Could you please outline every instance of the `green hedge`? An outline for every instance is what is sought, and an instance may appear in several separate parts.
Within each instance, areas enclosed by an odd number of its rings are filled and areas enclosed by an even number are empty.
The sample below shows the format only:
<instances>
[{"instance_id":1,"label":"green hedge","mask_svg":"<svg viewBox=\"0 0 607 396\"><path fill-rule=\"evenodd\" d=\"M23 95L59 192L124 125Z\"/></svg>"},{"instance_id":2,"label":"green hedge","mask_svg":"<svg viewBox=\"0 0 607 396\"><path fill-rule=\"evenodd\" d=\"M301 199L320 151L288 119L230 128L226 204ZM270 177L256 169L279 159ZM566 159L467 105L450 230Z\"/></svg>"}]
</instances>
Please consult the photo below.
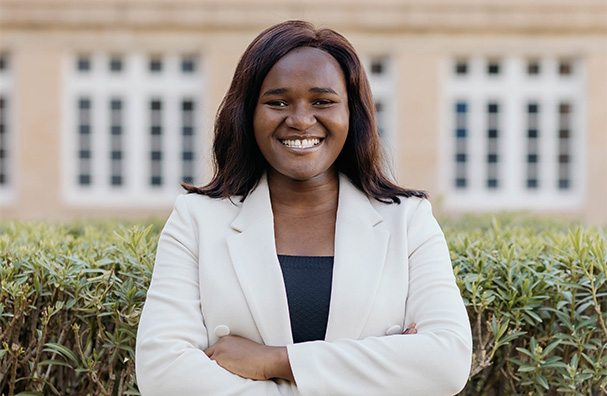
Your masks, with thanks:
<instances>
[{"instance_id":1,"label":"green hedge","mask_svg":"<svg viewBox=\"0 0 607 396\"><path fill-rule=\"evenodd\" d=\"M462 395L537 395L567 394L584 396L607 394L607 254L606 229L587 228L554 222L527 222L520 224L508 218L506 226L482 217L471 220L444 223L456 275L468 309L474 336L474 354L471 378ZM11 222L0 224L0 382L0 395L138 395L134 373L134 353L136 328L152 270L159 227L126 226L115 223L75 223L67 225Z\"/></svg>"}]
</instances>

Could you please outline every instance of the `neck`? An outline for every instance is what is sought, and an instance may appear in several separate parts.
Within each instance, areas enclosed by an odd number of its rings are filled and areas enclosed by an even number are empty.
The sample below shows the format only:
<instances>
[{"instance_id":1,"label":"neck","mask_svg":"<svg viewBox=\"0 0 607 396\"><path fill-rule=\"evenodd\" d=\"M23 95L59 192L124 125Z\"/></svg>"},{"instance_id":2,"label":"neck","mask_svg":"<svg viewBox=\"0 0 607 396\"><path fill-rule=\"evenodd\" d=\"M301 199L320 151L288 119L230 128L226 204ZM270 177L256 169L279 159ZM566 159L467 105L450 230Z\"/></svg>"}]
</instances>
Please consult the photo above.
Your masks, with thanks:
<instances>
[{"instance_id":1,"label":"neck","mask_svg":"<svg viewBox=\"0 0 607 396\"><path fill-rule=\"evenodd\" d=\"M293 180L285 177L275 172L268 171L268 182L273 209L281 207L288 207L295 210L299 209L306 210L307 213L314 212L323 212L336 209L339 187L337 172L326 172L313 179L302 181Z\"/></svg>"}]
</instances>

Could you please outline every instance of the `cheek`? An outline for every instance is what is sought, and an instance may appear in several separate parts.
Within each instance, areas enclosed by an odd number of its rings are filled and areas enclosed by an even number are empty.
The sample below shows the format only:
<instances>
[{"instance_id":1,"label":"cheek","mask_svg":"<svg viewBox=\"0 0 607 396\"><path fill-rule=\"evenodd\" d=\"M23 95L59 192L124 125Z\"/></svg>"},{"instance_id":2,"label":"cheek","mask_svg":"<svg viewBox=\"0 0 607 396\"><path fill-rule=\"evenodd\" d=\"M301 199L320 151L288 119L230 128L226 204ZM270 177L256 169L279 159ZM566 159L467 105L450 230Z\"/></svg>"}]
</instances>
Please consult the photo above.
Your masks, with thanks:
<instances>
[{"instance_id":1,"label":"cheek","mask_svg":"<svg viewBox=\"0 0 607 396\"><path fill-rule=\"evenodd\" d=\"M260 111L256 108L253 114L253 128L256 139L260 127L261 121L261 116Z\"/></svg>"},{"instance_id":2,"label":"cheek","mask_svg":"<svg viewBox=\"0 0 607 396\"><path fill-rule=\"evenodd\" d=\"M263 115L260 111L255 111L253 119L253 127L254 137L257 144L262 149L262 143L267 136L267 127L265 119Z\"/></svg>"},{"instance_id":3,"label":"cheek","mask_svg":"<svg viewBox=\"0 0 607 396\"><path fill-rule=\"evenodd\" d=\"M253 123L254 133L257 140L266 138L271 137L276 125L277 125L278 121L276 116L272 117L272 115L262 109L254 111Z\"/></svg>"},{"instance_id":4,"label":"cheek","mask_svg":"<svg viewBox=\"0 0 607 396\"><path fill-rule=\"evenodd\" d=\"M333 118L333 127L335 131L338 131L339 139L345 141L347 137L349 130L349 112L342 112Z\"/></svg>"},{"instance_id":5,"label":"cheek","mask_svg":"<svg viewBox=\"0 0 607 396\"><path fill-rule=\"evenodd\" d=\"M343 152L343 148L350 132L349 131L349 114L346 114L343 119L341 123L341 133L339 137L340 141L341 148L340 149L340 154L342 150Z\"/></svg>"}]
</instances>

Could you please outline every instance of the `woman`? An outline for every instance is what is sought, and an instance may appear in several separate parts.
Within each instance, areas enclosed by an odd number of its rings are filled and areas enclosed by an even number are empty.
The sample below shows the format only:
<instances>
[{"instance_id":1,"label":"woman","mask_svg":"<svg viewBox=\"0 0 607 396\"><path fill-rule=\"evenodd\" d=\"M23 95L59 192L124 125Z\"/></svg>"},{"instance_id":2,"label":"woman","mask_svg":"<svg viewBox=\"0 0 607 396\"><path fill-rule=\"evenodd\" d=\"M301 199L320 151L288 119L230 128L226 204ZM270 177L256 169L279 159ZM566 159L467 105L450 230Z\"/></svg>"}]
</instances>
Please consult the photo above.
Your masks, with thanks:
<instances>
[{"instance_id":1,"label":"woman","mask_svg":"<svg viewBox=\"0 0 607 396\"><path fill-rule=\"evenodd\" d=\"M191 193L178 199L160 238L154 272L138 331L137 346L137 378L142 395L449 395L462 390L470 369L471 335L466 312L454 279L446 243L424 194L396 186L384 176L370 90L361 62L347 40L330 29L317 30L303 21L289 21L264 30L245 51L216 118L214 152L217 170L211 182L203 187L184 186Z\"/></svg>"}]
</instances>

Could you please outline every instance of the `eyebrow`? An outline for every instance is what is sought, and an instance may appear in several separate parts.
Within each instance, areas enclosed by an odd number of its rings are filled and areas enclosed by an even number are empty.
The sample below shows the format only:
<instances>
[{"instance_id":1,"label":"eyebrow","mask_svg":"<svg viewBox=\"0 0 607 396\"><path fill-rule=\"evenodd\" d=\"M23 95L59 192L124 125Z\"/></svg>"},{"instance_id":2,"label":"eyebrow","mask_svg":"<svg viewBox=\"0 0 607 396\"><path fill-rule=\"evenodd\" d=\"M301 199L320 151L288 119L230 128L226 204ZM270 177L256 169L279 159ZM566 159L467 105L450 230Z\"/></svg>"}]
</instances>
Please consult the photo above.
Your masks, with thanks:
<instances>
[{"instance_id":1,"label":"eyebrow","mask_svg":"<svg viewBox=\"0 0 607 396\"><path fill-rule=\"evenodd\" d=\"M338 95L336 91L331 88L327 87L315 87L310 89L310 92L320 93L324 93Z\"/></svg>"},{"instance_id":2,"label":"eyebrow","mask_svg":"<svg viewBox=\"0 0 607 396\"><path fill-rule=\"evenodd\" d=\"M277 95L279 95L287 92L289 90L285 88L277 88L275 89L271 89L262 94L262 96Z\"/></svg>"},{"instance_id":3,"label":"eyebrow","mask_svg":"<svg viewBox=\"0 0 607 396\"><path fill-rule=\"evenodd\" d=\"M310 92L318 93L322 93L338 95L336 91L331 88L327 87L314 87L309 89ZM277 95L283 94L289 91L287 88L277 88L275 89L271 89L263 93L262 96L266 96Z\"/></svg>"}]
</instances>

